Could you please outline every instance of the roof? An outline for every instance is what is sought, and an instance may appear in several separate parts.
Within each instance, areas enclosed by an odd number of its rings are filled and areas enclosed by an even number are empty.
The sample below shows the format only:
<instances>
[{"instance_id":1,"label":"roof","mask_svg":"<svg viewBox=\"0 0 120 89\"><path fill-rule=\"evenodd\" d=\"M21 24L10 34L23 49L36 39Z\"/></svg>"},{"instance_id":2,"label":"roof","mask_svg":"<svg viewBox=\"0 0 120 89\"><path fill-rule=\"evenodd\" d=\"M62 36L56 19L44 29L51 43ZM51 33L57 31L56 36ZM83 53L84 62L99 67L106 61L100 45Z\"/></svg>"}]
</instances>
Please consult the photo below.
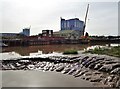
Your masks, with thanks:
<instances>
[{"instance_id":1,"label":"roof","mask_svg":"<svg viewBox=\"0 0 120 89\"><path fill-rule=\"evenodd\" d=\"M78 30L60 30L62 31L54 32L54 34L66 34L76 32Z\"/></svg>"},{"instance_id":2,"label":"roof","mask_svg":"<svg viewBox=\"0 0 120 89\"><path fill-rule=\"evenodd\" d=\"M85 22L83 21L78 18L66 19L60 18L63 20L69 21L70 20L78 20L82 22Z\"/></svg>"},{"instance_id":3,"label":"roof","mask_svg":"<svg viewBox=\"0 0 120 89\"><path fill-rule=\"evenodd\" d=\"M58 32L62 33L71 33L75 31L76 30L62 30Z\"/></svg>"}]
</instances>

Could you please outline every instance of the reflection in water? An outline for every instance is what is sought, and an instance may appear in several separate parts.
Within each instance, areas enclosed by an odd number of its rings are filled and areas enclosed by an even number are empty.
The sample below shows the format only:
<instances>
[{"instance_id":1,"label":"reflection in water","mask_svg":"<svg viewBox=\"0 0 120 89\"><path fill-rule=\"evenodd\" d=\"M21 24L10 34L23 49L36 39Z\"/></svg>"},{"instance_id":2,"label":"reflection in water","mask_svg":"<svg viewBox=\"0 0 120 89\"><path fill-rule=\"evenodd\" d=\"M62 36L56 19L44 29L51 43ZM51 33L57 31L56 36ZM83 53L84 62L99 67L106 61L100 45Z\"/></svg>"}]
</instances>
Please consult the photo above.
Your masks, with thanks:
<instances>
[{"instance_id":1,"label":"reflection in water","mask_svg":"<svg viewBox=\"0 0 120 89\"><path fill-rule=\"evenodd\" d=\"M17 47L7 47L2 49L2 52L12 52L13 51L20 54L22 56L28 56L32 54L32 55L35 54L46 54L56 52L63 52L63 51L72 49L80 51L78 50L82 50L92 46L96 46L95 45L85 44L61 44L63 45L59 44L61 45L45 45L35 46L21 47L23 46L19 47L21 46ZM117 44L110 44L112 45L104 44L99 44L102 46L106 46L119 45Z\"/></svg>"},{"instance_id":2,"label":"reflection in water","mask_svg":"<svg viewBox=\"0 0 120 89\"><path fill-rule=\"evenodd\" d=\"M23 56L29 56L31 52L32 53L39 53L37 52L44 54L46 54L56 52L62 52L66 50L72 49L79 50L84 50L82 49L86 48L90 46L87 44L86 45L82 44L70 44L72 45L68 44L70 45L65 44L63 45L46 45L36 46L22 47L10 47L2 48L4 49L1 51L6 52L16 51L14 52L18 53Z\"/></svg>"}]
</instances>

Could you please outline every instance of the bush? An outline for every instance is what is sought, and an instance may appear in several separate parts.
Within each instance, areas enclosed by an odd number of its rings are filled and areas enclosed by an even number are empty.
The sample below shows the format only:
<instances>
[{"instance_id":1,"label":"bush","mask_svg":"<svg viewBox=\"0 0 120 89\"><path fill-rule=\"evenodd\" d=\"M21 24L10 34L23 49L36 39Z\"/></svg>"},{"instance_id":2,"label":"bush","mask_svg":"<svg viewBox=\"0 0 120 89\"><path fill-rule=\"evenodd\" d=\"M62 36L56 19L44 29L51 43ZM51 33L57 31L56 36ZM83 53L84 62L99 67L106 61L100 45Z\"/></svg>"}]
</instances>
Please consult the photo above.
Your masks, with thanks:
<instances>
[{"instance_id":1,"label":"bush","mask_svg":"<svg viewBox=\"0 0 120 89\"><path fill-rule=\"evenodd\" d=\"M67 50L62 53L64 54L78 54L78 51L76 50Z\"/></svg>"},{"instance_id":2,"label":"bush","mask_svg":"<svg viewBox=\"0 0 120 89\"><path fill-rule=\"evenodd\" d=\"M95 48L91 50L86 51L83 53L87 53L98 54L104 54L112 56L119 57L120 59L120 46L115 46L117 47L111 47L111 49L99 48Z\"/></svg>"}]
</instances>

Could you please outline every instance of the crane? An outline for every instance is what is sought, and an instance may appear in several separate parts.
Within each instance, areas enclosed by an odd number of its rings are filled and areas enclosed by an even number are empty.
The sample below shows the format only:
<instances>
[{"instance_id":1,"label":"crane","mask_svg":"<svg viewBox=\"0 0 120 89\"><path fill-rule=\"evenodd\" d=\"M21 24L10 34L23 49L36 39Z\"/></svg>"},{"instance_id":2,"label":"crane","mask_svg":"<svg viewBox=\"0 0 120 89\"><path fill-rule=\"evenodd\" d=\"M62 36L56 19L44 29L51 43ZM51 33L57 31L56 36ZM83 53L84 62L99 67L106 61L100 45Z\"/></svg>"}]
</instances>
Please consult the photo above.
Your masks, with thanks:
<instances>
[{"instance_id":1,"label":"crane","mask_svg":"<svg viewBox=\"0 0 120 89\"><path fill-rule=\"evenodd\" d=\"M83 30L83 36L84 34L85 29L86 25L87 17L88 16L89 4L88 4L86 13L85 18L85 22Z\"/></svg>"}]
</instances>

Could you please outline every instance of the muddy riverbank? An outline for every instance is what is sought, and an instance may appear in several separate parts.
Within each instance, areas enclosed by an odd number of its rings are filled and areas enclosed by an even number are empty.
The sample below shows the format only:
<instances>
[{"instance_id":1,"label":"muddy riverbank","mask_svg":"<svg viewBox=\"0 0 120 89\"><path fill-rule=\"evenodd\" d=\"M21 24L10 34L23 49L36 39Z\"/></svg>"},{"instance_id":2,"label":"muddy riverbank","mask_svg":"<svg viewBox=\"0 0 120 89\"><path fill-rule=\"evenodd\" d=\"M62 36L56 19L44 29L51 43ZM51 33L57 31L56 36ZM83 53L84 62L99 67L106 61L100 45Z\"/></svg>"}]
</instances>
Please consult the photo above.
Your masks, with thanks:
<instances>
[{"instance_id":1,"label":"muddy riverbank","mask_svg":"<svg viewBox=\"0 0 120 89\"><path fill-rule=\"evenodd\" d=\"M21 70L17 71L19 70L14 71L10 70L9 71L7 70L8 71L3 71L2 74L2 86L5 87L93 87L93 85L87 81L83 80L79 78L75 78L71 76L65 75L60 74L62 73L55 72L45 71L47 72L39 71L32 70L30 71L25 71Z\"/></svg>"},{"instance_id":2,"label":"muddy riverbank","mask_svg":"<svg viewBox=\"0 0 120 89\"><path fill-rule=\"evenodd\" d=\"M85 80L91 83L96 87L120 87L120 62L119 58L112 57L106 56L94 55L86 54L82 54L78 56L50 56L42 58L40 57L29 57L20 58L16 60L1 60L1 68L3 71L14 70L33 70L47 72L58 72L65 75L69 75L75 78L75 79L78 78Z\"/></svg>"}]
</instances>

